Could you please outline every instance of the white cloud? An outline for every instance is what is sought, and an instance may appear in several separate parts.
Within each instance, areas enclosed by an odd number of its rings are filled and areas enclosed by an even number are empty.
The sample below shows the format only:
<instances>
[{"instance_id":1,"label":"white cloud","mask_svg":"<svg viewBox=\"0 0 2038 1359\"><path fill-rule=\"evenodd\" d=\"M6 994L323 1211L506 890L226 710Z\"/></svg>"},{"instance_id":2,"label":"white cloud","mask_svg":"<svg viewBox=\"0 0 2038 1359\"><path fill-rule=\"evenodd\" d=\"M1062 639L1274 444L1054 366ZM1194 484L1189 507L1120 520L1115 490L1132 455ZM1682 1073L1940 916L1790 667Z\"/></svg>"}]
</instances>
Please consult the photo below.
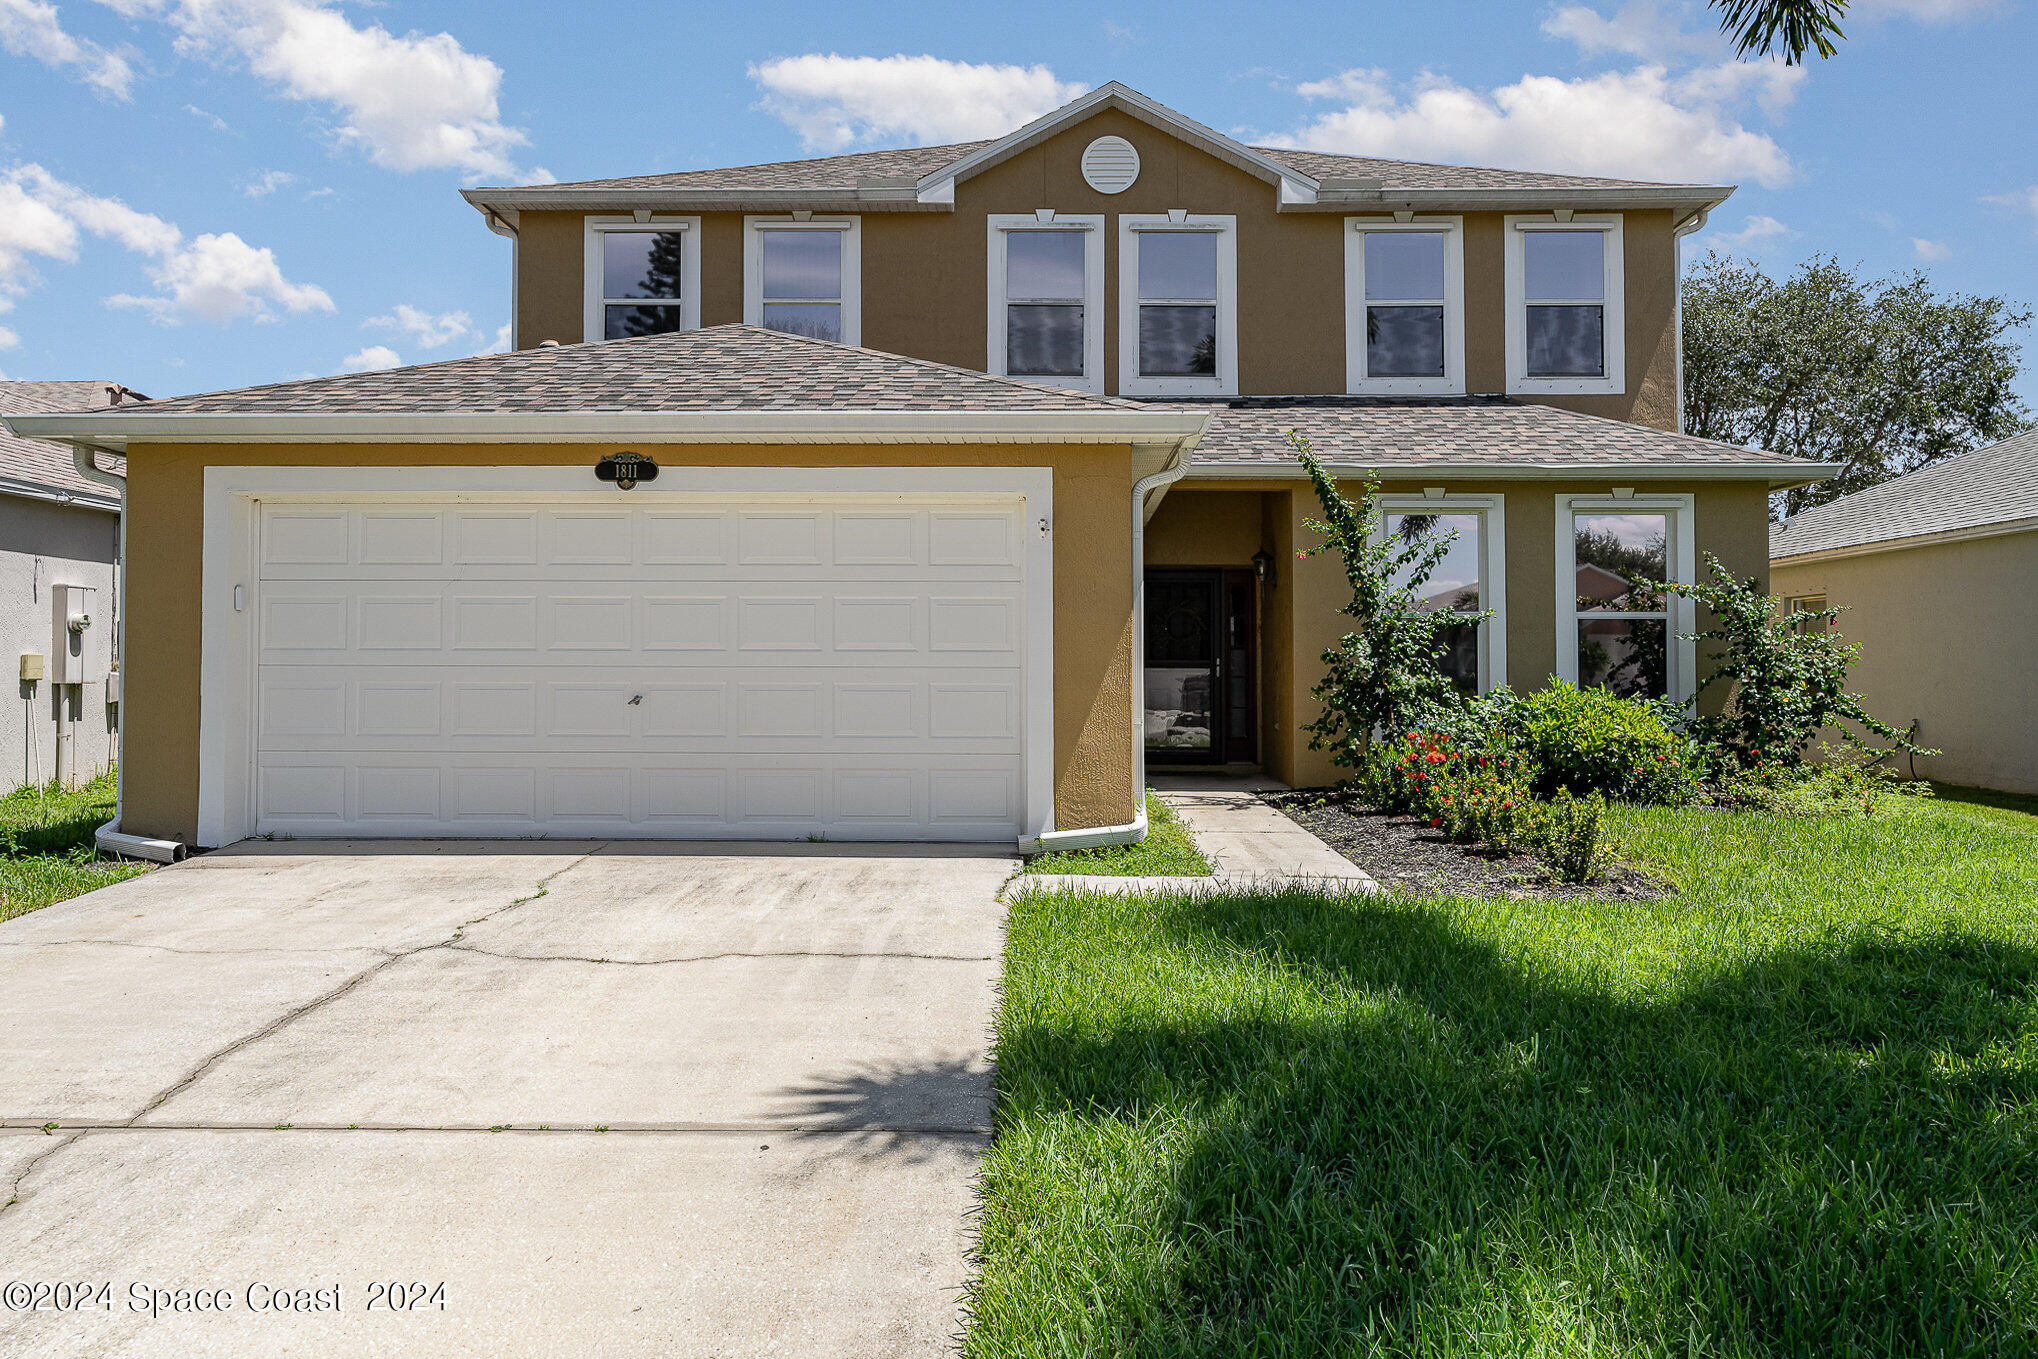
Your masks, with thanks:
<instances>
[{"instance_id":1,"label":"white cloud","mask_svg":"<svg viewBox=\"0 0 2038 1359\"><path fill-rule=\"evenodd\" d=\"M395 35L379 25L358 28L339 10L307 0L104 0L126 14L159 18L177 31L179 53L218 60L237 57L290 98L327 106L336 116L335 136L341 143L362 148L374 163L397 170L455 169L473 177L515 178L511 152L528 141L523 132L502 123L497 99L503 72L490 58L468 51L450 33Z\"/></svg>"},{"instance_id":2,"label":"white cloud","mask_svg":"<svg viewBox=\"0 0 2038 1359\"><path fill-rule=\"evenodd\" d=\"M225 120L212 113L193 104L187 104L183 106L184 112L207 123L217 131L231 134L234 130Z\"/></svg>"},{"instance_id":3,"label":"white cloud","mask_svg":"<svg viewBox=\"0 0 2038 1359\"><path fill-rule=\"evenodd\" d=\"M2034 185L2026 189L1999 195L1991 195L1984 198L1984 202L2020 210L2038 218L2038 185Z\"/></svg>"},{"instance_id":4,"label":"white cloud","mask_svg":"<svg viewBox=\"0 0 2038 1359\"><path fill-rule=\"evenodd\" d=\"M412 336L423 349L438 348L468 333L472 325L470 315L464 311L431 313L407 304L398 304L390 314L369 318L363 325L397 331Z\"/></svg>"},{"instance_id":5,"label":"white cloud","mask_svg":"<svg viewBox=\"0 0 2038 1359\"><path fill-rule=\"evenodd\" d=\"M1923 261L1940 261L1949 258L1952 253L1951 247L1944 242L1922 238L1912 237L1910 243L1917 258Z\"/></svg>"},{"instance_id":6,"label":"white cloud","mask_svg":"<svg viewBox=\"0 0 2038 1359\"><path fill-rule=\"evenodd\" d=\"M1655 0L1631 0L1605 16L1586 5L1569 5L1551 11L1540 26L1546 36L1572 41L1584 54L1618 53L1651 61L1663 62L1680 53L1715 56L1726 54L1726 43L1716 35L1686 31L1679 14L1668 11Z\"/></svg>"},{"instance_id":7,"label":"white cloud","mask_svg":"<svg viewBox=\"0 0 2038 1359\"><path fill-rule=\"evenodd\" d=\"M377 345L366 347L345 357L338 372L348 373L395 368L401 365L400 355L388 346Z\"/></svg>"},{"instance_id":8,"label":"white cloud","mask_svg":"<svg viewBox=\"0 0 2038 1359\"><path fill-rule=\"evenodd\" d=\"M254 175L244 186L243 191L246 196L252 198L267 197L279 188L294 182L297 177L289 172L278 170L265 170Z\"/></svg>"},{"instance_id":9,"label":"white cloud","mask_svg":"<svg viewBox=\"0 0 2038 1359\"><path fill-rule=\"evenodd\" d=\"M1777 243L1798 236L1798 232L1772 216L1764 215L1752 215L1737 230L1721 232L1710 239L1707 244L1719 248L1744 251L1757 250L1768 244Z\"/></svg>"},{"instance_id":10,"label":"white cloud","mask_svg":"<svg viewBox=\"0 0 2038 1359\"><path fill-rule=\"evenodd\" d=\"M292 283L284 277L270 248L252 246L234 233L209 233L198 236L149 271L160 291L155 297L119 294L107 299L110 305L140 309L167 325L191 318L224 324L237 319L275 320L275 305L291 313L335 310L330 296L317 285Z\"/></svg>"},{"instance_id":11,"label":"white cloud","mask_svg":"<svg viewBox=\"0 0 2038 1359\"><path fill-rule=\"evenodd\" d=\"M133 69L124 56L89 40L77 38L62 28L54 5L40 0L0 0L0 47L15 55L31 58L53 68L76 68L78 77L101 92L121 100L129 100Z\"/></svg>"},{"instance_id":12,"label":"white cloud","mask_svg":"<svg viewBox=\"0 0 2038 1359\"><path fill-rule=\"evenodd\" d=\"M20 341L18 333L7 327L0 325L0 349L7 349L17 347ZM4 380L4 374L0 374L0 380Z\"/></svg>"},{"instance_id":13,"label":"white cloud","mask_svg":"<svg viewBox=\"0 0 2038 1359\"><path fill-rule=\"evenodd\" d=\"M1742 125L1739 106L1751 101L1773 116L1794 97L1803 69L1763 63L1730 63L1678 73L1653 65L1568 79L1534 74L1488 92L1427 73L1400 94L1380 70L1357 70L1297 87L1307 97L1338 100L1346 106L1318 116L1292 132L1266 138L1271 145L1407 159L1478 163L1526 169L1652 180L1732 181L1746 177L1773 188L1792 179L1791 159L1772 137Z\"/></svg>"},{"instance_id":14,"label":"white cloud","mask_svg":"<svg viewBox=\"0 0 2038 1359\"><path fill-rule=\"evenodd\" d=\"M865 139L904 139L922 145L1001 136L1083 94L1088 86L1059 80L1047 66L981 65L903 54L882 58L806 54L752 65L748 72L766 93L761 105L796 130L809 150L837 151Z\"/></svg>"},{"instance_id":15,"label":"white cloud","mask_svg":"<svg viewBox=\"0 0 2038 1359\"><path fill-rule=\"evenodd\" d=\"M510 323L504 322L496 331L491 339L482 347L476 351L476 355L485 354L502 353L510 350L512 343L512 328Z\"/></svg>"},{"instance_id":16,"label":"white cloud","mask_svg":"<svg viewBox=\"0 0 2038 1359\"><path fill-rule=\"evenodd\" d=\"M55 177L32 162L0 172L0 310L37 279L31 257L64 262L76 261L84 235L108 239L148 261L147 271L160 290L155 296L119 294L107 299L113 305L143 309L160 321L272 319L276 306L293 313L334 308L330 297L316 285L294 283L284 277L270 250L252 246L233 233L203 234L187 242L177 225L112 198L96 195Z\"/></svg>"},{"instance_id":17,"label":"white cloud","mask_svg":"<svg viewBox=\"0 0 2038 1359\"><path fill-rule=\"evenodd\" d=\"M2005 8L2004 0L1854 0L1847 16L1874 19L1902 17L1925 23L1948 23L1962 21Z\"/></svg>"}]
</instances>

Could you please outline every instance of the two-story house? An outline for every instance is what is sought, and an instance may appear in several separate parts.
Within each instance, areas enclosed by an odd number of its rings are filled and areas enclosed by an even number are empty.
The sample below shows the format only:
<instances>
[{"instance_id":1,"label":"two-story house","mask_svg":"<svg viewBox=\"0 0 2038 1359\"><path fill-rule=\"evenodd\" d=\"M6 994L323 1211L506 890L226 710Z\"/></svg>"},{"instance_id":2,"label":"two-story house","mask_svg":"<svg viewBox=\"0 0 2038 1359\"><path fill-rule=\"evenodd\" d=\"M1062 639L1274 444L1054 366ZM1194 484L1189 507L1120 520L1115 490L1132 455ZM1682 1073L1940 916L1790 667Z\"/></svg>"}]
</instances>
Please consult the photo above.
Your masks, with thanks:
<instances>
[{"instance_id":1,"label":"two-story house","mask_svg":"<svg viewBox=\"0 0 2038 1359\"><path fill-rule=\"evenodd\" d=\"M1639 579L1690 578L1705 551L1749 576L1767 571L1767 494L1825 469L1678 433L1678 245L1731 190L1389 161L1247 146L1115 84L995 141L465 194L514 251L513 353L18 422L22 432L127 455L133 507L125 822L130 831L212 845L250 834L796 836L1098 843L1143 833L1139 791L1148 763L1257 767L1296 785L1334 776L1305 735L1321 651L1345 629L1339 564L1309 555L1314 497L1286 438L1297 430L1341 476L1375 471L1389 494L1383 532L1456 534L1427 596L1465 618L1439 662L1467 689L1568 679L1689 698L1699 680L1686 605L1634 588Z\"/></svg>"}]
</instances>

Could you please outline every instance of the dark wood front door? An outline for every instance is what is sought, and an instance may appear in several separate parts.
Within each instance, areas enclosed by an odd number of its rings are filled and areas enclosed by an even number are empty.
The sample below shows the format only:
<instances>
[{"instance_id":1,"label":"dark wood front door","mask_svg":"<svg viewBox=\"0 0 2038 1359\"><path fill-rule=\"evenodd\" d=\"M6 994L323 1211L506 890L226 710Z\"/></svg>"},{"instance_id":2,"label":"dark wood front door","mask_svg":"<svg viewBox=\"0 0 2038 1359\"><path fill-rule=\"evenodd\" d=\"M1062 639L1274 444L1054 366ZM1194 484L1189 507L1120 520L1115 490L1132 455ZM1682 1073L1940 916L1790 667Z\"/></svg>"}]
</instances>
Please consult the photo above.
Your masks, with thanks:
<instances>
[{"instance_id":1,"label":"dark wood front door","mask_svg":"<svg viewBox=\"0 0 2038 1359\"><path fill-rule=\"evenodd\" d=\"M1217 764L1253 761L1256 749L1254 618L1255 584L1251 571L1158 569L1146 573L1144 701L1145 744L1151 761L1186 764Z\"/></svg>"}]
</instances>

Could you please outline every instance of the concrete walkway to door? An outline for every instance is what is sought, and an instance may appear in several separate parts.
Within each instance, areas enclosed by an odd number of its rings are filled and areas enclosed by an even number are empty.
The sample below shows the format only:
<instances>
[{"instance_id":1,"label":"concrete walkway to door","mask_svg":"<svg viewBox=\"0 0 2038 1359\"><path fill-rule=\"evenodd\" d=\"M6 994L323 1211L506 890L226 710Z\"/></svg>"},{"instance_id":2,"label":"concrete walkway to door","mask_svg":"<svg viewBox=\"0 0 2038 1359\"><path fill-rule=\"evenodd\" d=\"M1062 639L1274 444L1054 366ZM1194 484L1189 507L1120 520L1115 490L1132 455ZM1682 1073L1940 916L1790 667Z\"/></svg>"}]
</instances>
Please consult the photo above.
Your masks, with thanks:
<instances>
[{"instance_id":1,"label":"concrete walkway to door","mask_svg":"<svg viewBox=\"0 0 2038 1359\"><path fill-rule=\"evenodd\" d=\"M868 1356L942 1354L956 1335L973 1177L990 1129L988 1042L1003 935L997 889L1015 867L1011 855L964 846L249 843L0 923L0 1281L109 1281L111 1302L72 1312L0 1310L0 1351L12 1355L340 1353ZM232 1309L148 1314L154 1290L226 1290ZM303 1289L308 1310L337 1285L340 1310L250 1311ZM408 1284L400 1314L368 1310L373 1287Z\"/></svg>"}]
</instances>

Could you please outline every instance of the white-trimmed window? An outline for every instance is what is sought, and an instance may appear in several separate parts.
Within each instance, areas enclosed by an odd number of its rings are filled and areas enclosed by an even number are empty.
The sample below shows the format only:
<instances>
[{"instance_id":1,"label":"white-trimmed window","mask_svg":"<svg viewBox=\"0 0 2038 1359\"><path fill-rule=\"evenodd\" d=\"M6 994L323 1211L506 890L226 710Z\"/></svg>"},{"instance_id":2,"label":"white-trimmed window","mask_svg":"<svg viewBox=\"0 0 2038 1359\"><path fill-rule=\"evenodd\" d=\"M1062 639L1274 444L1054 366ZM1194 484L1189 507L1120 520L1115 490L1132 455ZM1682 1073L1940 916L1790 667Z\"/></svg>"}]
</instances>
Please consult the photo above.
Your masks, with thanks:
<instances>
[{"instance_id":1,"label":"white-trimmed window","mask_svg":"<svg viewBox=\"0 0 2038 1359\"><path fill-rule=\"evenodd\" d=\"M1623 229L1621 216L1577 214L1562 222L1551 216L1510 216L1505 219L1508 391L1526 394L1617 394L1625 391Z\"/></svg>"},{"instance_id":2,"label":"white-trimmed window","mask_svg":"<svg viewBox=\"0 0 2038 1359\"><path fill-rule=\"evenodd\" d=\"M1461 394L1465 391L1463 316L1463 220L1455 217L1419 217L1403 223L1390 218L1348 217L1345 253L1348 391L1359 394Z\"/></svg>"},{"instance_id":3,"label":"white-trimmed window","mask_svg":"<svg viewBox=\"0 0 2038 1359\"><path fill-rule=\"evenodd\" d=\"M1177 210L1164 215L1120 215L1118 391L1127 395L1236 395L1237 387L1236 218L1230 215L1197 215Z\"/></svg>"},{"instance_id":4,"label":"white-trimmed window","mask_svg":"<svg viewBox=\"0 0 2038 1359\"><path fill-rule=\"evenodd\" d=\"M745 323L788 333L855 345L861 343L860 308L860 218L745 217Z\"/></svg>"},{"instance_id":5,"label":"white-trimmed window","mask_svg":"<svg viewBox=\"0 0 2038 1359\"><path fill-rule=\"evenodd\" d=\"M698 328L699 322L699 218L648 214L637 216L592 216L584 219L584 338L588 341L623 338Z\"/></svg>"},{"instance_id":6,"label":"white-trimmed window","mask_svg":"<svg viewBox=\"0 0 2038 1359\"><path fill-rule=\"evenodd\" d=\"M1421 495L1387 495L1380 497L1381 529L1388 536L1427 542L1449 536L1447 551L1421 589L1424 609L1464 616L1441 632L1438 665L1463 693L1482 693L1507 683L1504 500L1503 495L1464 495L1427 492Z\"/></svg>"},{"instance_id":7,"label":"white-trimmed window","mask_svg":"<svg viewBox=\"0 0 2038 1359\"><path fill-rule=\"evenodd\" d=\"M1556 506L1557 674L1583 687L1602 687L1624 696L1690 700L1696 689L1695 645L1681 635L1693 631L1692 601L1650 587L1657 582L1690 582L1695 578L1694 503L1690 495L1616 495L1606 496L1558 496Z\"/></svg>"},{"instance_id":8,"label":"white-trimmed window","mask_svg":"<svg viewBox=\"0 0 2038 1359\"><path fill-rule=\"evenodd\" d=\"M1101 395L1103 391L1103 216L1073 216L1044 210L1032 215L993 215L988 219L987 372Z\"/></svg>"}]
</instances>

